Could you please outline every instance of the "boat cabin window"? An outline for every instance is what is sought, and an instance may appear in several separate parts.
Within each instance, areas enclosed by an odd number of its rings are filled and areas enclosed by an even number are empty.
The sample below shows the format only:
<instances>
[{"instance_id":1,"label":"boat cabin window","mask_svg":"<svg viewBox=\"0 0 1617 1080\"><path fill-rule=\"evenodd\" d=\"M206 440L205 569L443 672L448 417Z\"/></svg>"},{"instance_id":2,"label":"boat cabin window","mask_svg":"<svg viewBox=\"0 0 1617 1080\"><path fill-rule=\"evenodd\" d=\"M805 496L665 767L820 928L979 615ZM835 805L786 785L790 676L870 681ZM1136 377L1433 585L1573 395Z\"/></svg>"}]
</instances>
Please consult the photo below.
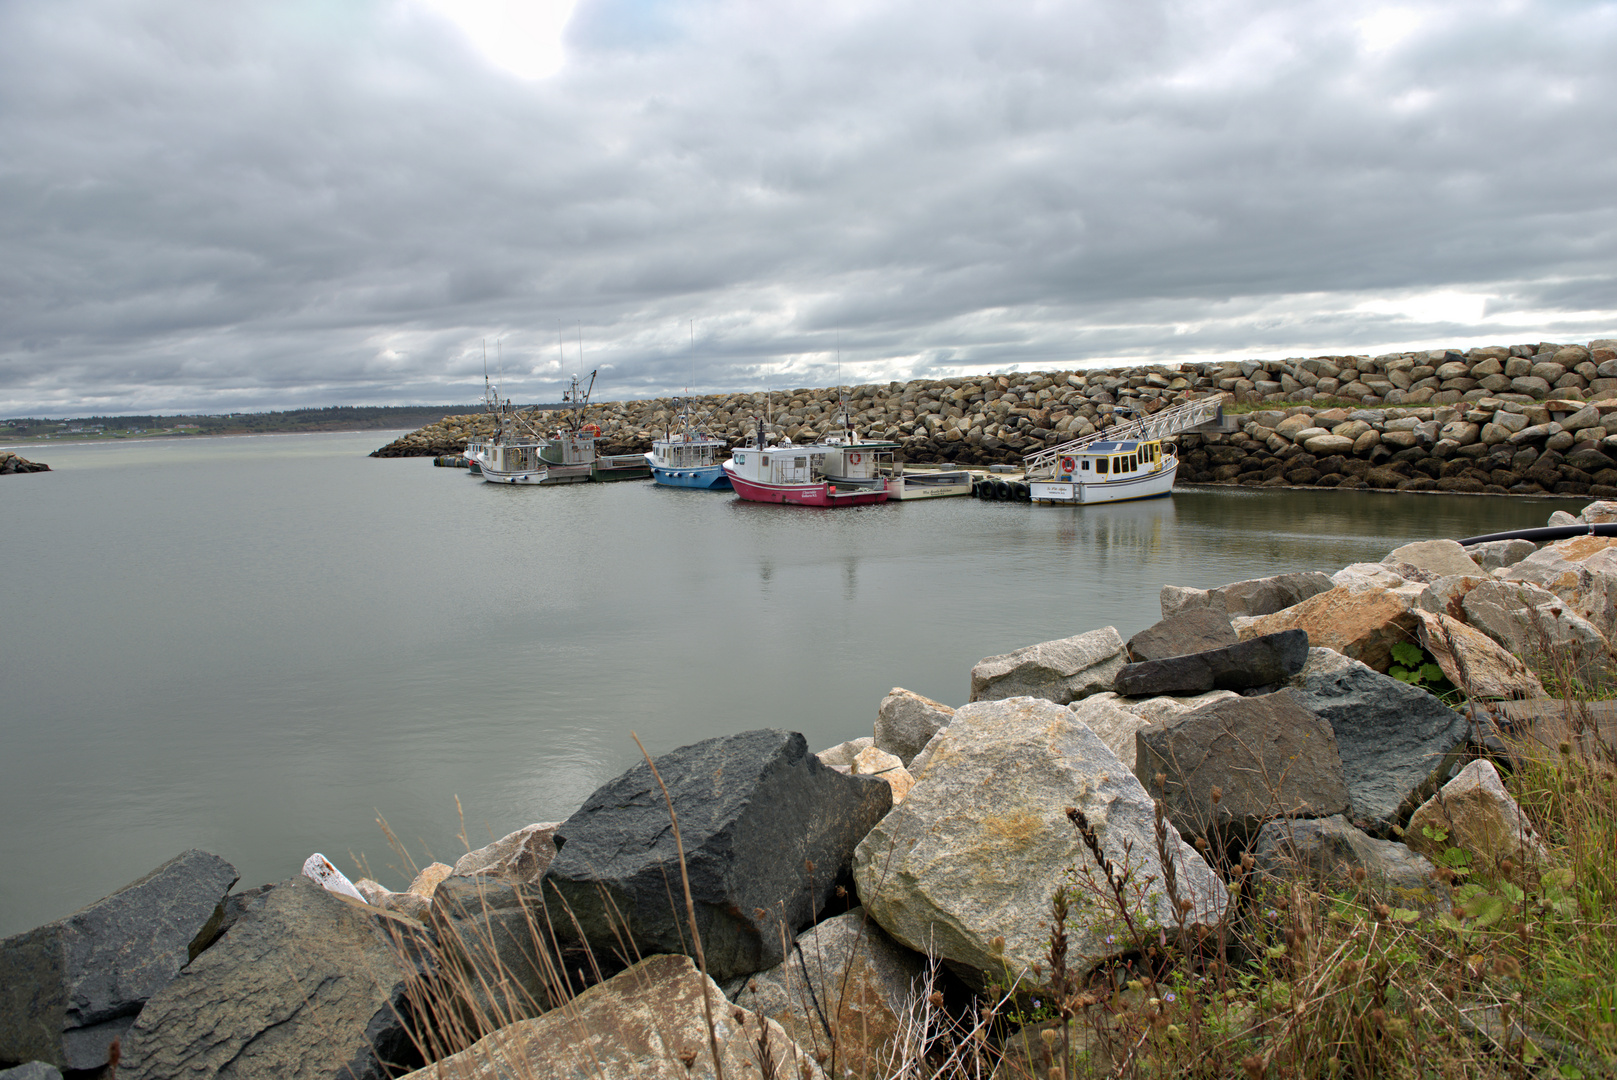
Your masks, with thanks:
<instances>
[{"instance_id":1,"label":"boat cabin window","mask_svg":"<svg viewBox=\"0 0 1617 1080\"><path fill-rule=\"evenodd\" d=\"M1082 469L1086 471L1090 470L1091 466L1091 460L1085 457L1082 461Z\"/></svg>"},{"instance_id":2,"label":"boat cabin window","mask_svg":"<svg viewBox=\"0 0 1617 1080\"><path fill-rule=\"evenodd\" d=\"M1096 470L1098 473L1105 474L1108 472L1108 463L1109 459L1105 457L1096 458Z\"/></svg>"}]
</instances>

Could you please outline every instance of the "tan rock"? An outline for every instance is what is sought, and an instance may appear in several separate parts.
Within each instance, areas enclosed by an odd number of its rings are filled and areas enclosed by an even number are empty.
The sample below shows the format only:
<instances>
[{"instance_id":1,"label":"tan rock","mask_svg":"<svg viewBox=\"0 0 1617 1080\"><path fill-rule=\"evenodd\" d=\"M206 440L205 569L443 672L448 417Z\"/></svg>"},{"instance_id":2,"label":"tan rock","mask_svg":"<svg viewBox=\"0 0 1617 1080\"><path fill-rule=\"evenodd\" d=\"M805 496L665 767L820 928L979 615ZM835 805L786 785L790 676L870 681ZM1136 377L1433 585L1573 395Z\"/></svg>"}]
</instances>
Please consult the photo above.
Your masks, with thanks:
<instances>
[{"instance_id":1,"label":"tan rock","mask_svg":"<svg viewBox=\"0 0 1617 1080\"><path fill-rule=\"evenodd\" d=\"M1384 588L1372 587L1356 592L1344 586L1339 586L1277 613L1246 620L1237 620L1236 631L1243 641L1291 629L1308 631L1310 646L1329 648L1385 673L1391 661L1391 647L1396 642L1414 640L1419 622L1408 598Z\"/></svg>"},{"instance_id":2,"label":"tan rock","mask_svg":"<svg viewBox=\"0 0 1617 1080\"><path fill-rule=\"evenodd\" d=\"M1538 679L1521 661L1485 634L1448 615L1417 611L1420 622L1420 644L1431 654L1450 682L1466 691L1470 697L1492 699L1514 699L1544 696L1545 691Z\"/></svg>"},{"instance_id":3,"label":"tan rock","mask_svg":"<svg viewBox=\"0 0 1617 1080\"><path fill-rule=\"evenodd\" d=\"M1539 865L1547 861L1547 853L1518 805L1505 788L1494 765L1484 758L1472 762L1415 811L1405 830L1405 842L1412 849L1439 861L1446 848L1458 848L1470 853L1473 858L1495 866L1505 859ZM1426 833L1447 834L1442 842Z\"/></svg>"},{"instance_id":4,"label":"tan rock","mask_svg":"<svg viewBox=\"0 0 1617 1080\"><path fill-rule=\"evenodd\" d=\"M1584 507L1579 516L1583 522L1592 523L1608 523L1617 521L1617 501L1600 500L1591 503Z\"/></svg>"},{"instance_id":5,"label":"tan rock","mask_svg":"<svg viewBox=\"0 0 1617 1080\"><path fill-rule=\"evenodd\" d=\"M1446 615L1468 622L1463 610L1463 602L1470 592L1484 585L1498 584L1492 576L1459 575L1440 578L1430 583L1414 605L1424 611Z\"/></svg>"},{"instance_id":6,"label":"tan rock","mask_svg":"<svg viewBox=\"0 0 1617 1080\"><path fill-rule=\"evenodd\" d=\"M705 1018L704 995L711 1010L725 1077L757 1076L760 1041L778 1067L777 1075L808 1080L824 1080L824 1073L777 1023L730 1004L714 981L704 978L688 956L657 955L645 959L616 976L583 992L568 1006L497 1030L466 1049L407 1076L413 1080L495 1080L510 1077L541 1077L551 1080L704 1080L716 1077Z\"/></svg>"},{"instance_id":7,"label":"tan rock","mask_svg":"<svg viewBox=\"0 0 1617 1080\"><path fill-rule=\"evenodd\" d=\"M407 891L414 895L430 900L437 886L454 872L452 865L439 862L435 862L419 872Z\"/></svg>"},{"instance_id":8,"label":"tan rock","mask_svg":"<svg viewBox=\"0 0 1617 1080\"><path fill-rule=\"evenodd\" d=\"M860 752L873 746L875 739L871 735L849 740L815 754L824 765L846 772L851 770L854 760Z\"/></svg>"},{"instance_id":9,"label":"tan rock","mask_svg":"<svg viewBox=\"0 0 1617 1080\"><path fill-rule=\"evenodd\" d=\"M892 787L893 804L898 805L916 782L897 756L871 746L856 755L851 767L852 774L880 777Z\"/></svg>"},{"instance_id":10,"label":"tan rock","mask_svg":"<svg viewBox=\"0 0 1617 1080\"><path fill-rule=\"evenodd\" d=\"M392 891L369 878L359 878L352 883L368 903L374 906L386 908L388 898L395 895Z\"/></svg>"}]
</instances>

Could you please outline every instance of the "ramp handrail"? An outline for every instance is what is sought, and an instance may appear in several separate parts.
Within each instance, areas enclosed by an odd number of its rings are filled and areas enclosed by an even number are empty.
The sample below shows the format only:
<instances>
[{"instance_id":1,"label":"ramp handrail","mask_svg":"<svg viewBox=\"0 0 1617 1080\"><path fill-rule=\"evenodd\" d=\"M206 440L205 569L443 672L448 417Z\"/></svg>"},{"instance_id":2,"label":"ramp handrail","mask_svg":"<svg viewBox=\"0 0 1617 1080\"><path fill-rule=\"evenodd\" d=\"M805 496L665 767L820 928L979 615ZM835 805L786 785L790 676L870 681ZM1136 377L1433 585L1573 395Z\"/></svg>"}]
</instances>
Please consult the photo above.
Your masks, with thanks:
<instances>
[{"instance_id":1,"label":"ramp handrail","mask_svg":"<svg viewBox=\"0 0 1617 1080\"><path fill-rule=\"evenodd\" d=\"M1054 464L1058 457L1076 452L1096 442L1160 439L1221 418L1225 394L1214 394L1177 405L1142 418L1098 430L1088 435L1024 456L1024 474L1029 478L1045 472L1054 475Z\"/></svg>"}]
</instances>

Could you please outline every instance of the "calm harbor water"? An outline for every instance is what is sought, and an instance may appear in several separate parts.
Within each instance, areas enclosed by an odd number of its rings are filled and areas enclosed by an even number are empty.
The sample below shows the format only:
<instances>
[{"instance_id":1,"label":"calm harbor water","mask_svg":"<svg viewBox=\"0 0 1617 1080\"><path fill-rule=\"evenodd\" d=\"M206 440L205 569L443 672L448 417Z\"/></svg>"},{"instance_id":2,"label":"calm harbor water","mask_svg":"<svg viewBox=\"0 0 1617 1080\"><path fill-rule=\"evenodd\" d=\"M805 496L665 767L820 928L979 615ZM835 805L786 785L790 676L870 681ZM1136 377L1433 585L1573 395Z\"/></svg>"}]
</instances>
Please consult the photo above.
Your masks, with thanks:
<instances>
[{"instance_id":1,"label":"calm harbor water","mask_svg":"<svg viewBox=\"0 0 1617 1080\"><path fill-rule=\"evenodd\" d=\"M419 863L462 853L457 795L473 847L529 822L566 817L591 790L637 760L632 731L655 753L710 736L770 725L801 731L815 750L870 731L881 696L897 685L959 706L978 658L1110 624L1126 637L1157 620L1160 585L1214 586L1241 578L1378 559L1400 542L1542 525L1551 510L1584 502L1322 491L1180 491L1170 500L1110 507L1056 508L957 499L829 512L745 504L731 496L629 483L536 489L489 485L421 459L369 460L392 432L23 447L57 471L0 480L6 527L0 566L0 887L0 936L21 931L93 901L189 846L206 847L235 863L246 886L292 876L312 850L399 889L407 877L376 821L381 814Z\"/></svg>"}]
</instances>

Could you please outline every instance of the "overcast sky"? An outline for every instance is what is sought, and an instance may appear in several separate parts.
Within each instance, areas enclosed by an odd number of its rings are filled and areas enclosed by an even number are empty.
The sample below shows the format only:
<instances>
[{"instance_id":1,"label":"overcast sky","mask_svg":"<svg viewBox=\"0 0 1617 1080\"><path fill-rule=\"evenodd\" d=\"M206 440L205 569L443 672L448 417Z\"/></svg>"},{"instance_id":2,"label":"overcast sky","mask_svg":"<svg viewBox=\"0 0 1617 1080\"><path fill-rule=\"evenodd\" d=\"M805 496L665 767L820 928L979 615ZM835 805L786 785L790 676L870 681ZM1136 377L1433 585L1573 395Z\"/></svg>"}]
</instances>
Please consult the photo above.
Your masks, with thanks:
<instances>
[{"instance_id":1,"label":"overcast sky","mask_svg":"<svg viewBox=\"0 0 1617 1080\"><path fill-rule=\"evenodd\" d=\"M600 368L596 398L834 384L861 382L989 371L1551 341L1617 336L1617 3L1470 0L1386 5L1325 0L1112 0L970 3L947 0L509 0L0 0L0 416L470 402L482 396L483 352L517 401L555 401L567 374Z\"/></svg>"}]
</instances>

